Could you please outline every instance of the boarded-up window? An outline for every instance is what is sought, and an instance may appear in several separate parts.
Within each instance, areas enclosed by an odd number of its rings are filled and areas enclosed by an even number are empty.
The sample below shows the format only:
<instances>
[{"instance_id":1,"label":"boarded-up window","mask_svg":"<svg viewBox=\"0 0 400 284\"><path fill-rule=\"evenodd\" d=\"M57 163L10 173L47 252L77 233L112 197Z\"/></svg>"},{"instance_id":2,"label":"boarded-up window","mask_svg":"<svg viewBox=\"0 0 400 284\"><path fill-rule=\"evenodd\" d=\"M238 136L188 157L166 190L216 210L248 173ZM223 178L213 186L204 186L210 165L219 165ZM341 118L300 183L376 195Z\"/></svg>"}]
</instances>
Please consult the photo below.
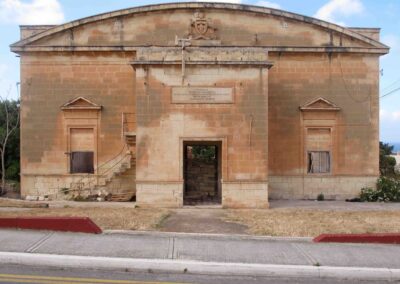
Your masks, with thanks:
<instances>
[{"instance_id":1,"label":"boarded-up window","mask_svg":"<svg viewBox=\"0 0 400 284\"><path fill-rule=\"evenodd\" d=\"M94 173L94 130L91 128L72 128L70 131L70 145L71 149L70 162L70 173Z\"/></svg>"},{"instance_id":2,"label":"boarded-up window","mask_svg":"<svg viewBox=\"0 0 400 284\"><path fill-rule=\"evenodd\" d=\"M71 155L71 173L94 173L94 153L92 152L72 152Z\"/></svg>"},{"instance_id":3,"label":"boarded-up window","mask_svg":"<svg viewBox=\"0 0 400 284\"><path fill-rule=\"evenodd\" d=\"M310 128L308 129L307 130L307 142L306 140L308 152L309 151L328 151L331 147L331 129L329 128Z\"/></svg>"},{"instance_id":4,"label":"boarded-up window","mask_svg":"<svg viewBox=\"0 0 400 284\"><path fill-rule=\"evenodd\" d=\"M332 145L331 128L308 128L307 131L306 144L307 152L307 173L330 173L331 169L331 149Z\"/></svg>"},{"instance_id":5,"label":"boarded-up window","mask_svg":"<svg viewBox=\"0 0 400 284\"><path fill-rule=\"evenodd\" d=\"M310 151L312 152L308 152L308 173L329 173L330 171L330 152L326 151Z\"/></svg>"}]
</instances>

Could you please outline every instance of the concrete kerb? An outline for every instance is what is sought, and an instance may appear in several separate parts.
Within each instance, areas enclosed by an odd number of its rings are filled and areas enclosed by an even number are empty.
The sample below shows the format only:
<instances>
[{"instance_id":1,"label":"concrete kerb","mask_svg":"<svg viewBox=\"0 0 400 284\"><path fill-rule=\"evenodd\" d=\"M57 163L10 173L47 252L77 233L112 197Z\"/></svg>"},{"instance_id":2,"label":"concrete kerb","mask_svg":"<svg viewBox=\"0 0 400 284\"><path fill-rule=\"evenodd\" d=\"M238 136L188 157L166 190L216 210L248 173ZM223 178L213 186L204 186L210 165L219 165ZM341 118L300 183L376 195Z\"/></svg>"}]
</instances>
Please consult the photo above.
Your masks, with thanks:
<instances>
[{"instance_id":1,"label":"concrete kerb","mask_svg":"<svg viewBox=\"0 0 400 284\"><path fill-rule=\"evenodd\" d=\"M93 269L127 271L144 271L215 275L258 276L270 277L323 278L346 280L367 280L396 281L400 281L400 269L378 268L348 267L341 267L289 265L277 265L233 263L207 262L176 260L148 259L113 258L109 257L96 257L42 254L4 252L0 252L0 263L8 264L34 266Z\"/></svg>"},{"instance_id":2,"label":"concrete kerb","mask_svg":"<svg viewBox=\"0 0 400 284\"><path fill-rule=\"evenodd\" d=\"M215 239L238 240L263 240L270 241L307 242L312 242L313 238L311 237L285 237L263 236L250 235L234 234L218 234L196 233L170 232L150 231L143 231L121 230L103 230L103 234L110 235L125 235L146 236L169 237L192 237L196 237L208 239Z\"/></svg>"}]
</instances>

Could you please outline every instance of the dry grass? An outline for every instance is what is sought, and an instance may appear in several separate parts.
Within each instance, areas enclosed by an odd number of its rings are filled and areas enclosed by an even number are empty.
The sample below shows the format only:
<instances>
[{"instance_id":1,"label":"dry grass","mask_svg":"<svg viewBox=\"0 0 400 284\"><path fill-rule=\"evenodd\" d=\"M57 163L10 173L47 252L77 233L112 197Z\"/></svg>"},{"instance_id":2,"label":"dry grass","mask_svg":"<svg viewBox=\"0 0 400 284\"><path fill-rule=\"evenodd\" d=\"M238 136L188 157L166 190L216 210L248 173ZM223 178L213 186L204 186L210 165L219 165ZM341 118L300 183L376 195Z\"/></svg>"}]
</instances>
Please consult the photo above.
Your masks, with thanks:
<instances>
[{"instance_id":1,"label":"dry grass","mask_svg":"<svg viewBox=\"0 0 400 284\"><path fill-rule=\"evenodd\" d=\"M304 237L314 237L324 233L396 233L400 232L400 210L394 211L346 211L307 209L270 209L268 210L230 210L228 216L229 221L237 222L245 225L249 227L249 232L258 235L281 236Z\"/></svg>"},{"instance_id":2,"label":"dry grass","mask_svg":"<svg viewBox=\"0 0 400 284\"><path fill-rule=\"evenodd\" d=\"M160 222L166 218L169 214L169 211L165 209L152 209L130 208L112 208L102 207L84 208L77 207L73 208L60 208L38 209L29 209L21 211L0 211L0 217L17 217L24 216L28 217L41 216L60 216L83 217L89 217L99 226L104 230L108 229L121 230L153 230L159 227Z\"/></svg>"}]
</instances>

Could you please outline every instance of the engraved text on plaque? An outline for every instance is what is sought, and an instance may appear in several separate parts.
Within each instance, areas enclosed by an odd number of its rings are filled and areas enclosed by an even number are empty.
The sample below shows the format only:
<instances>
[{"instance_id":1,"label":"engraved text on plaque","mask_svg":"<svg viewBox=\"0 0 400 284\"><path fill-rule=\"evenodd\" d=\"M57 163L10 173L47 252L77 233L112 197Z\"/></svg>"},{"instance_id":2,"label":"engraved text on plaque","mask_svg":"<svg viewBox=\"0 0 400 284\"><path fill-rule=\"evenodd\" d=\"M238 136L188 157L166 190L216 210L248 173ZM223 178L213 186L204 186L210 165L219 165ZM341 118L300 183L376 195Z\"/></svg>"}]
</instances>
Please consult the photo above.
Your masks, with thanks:
<instances>
[{"instance_id":1,"label":"engraved text on plaque","mask_svg":"<svg viewBox=\"0 0 400 284\"><path fill-rule=\"evenodd\" d=\"M233 88L205 87L172 87L172 103L182 103L191 104L189 103L198 104L216 104L233 103Z\"/></svg>"}]
</instances>

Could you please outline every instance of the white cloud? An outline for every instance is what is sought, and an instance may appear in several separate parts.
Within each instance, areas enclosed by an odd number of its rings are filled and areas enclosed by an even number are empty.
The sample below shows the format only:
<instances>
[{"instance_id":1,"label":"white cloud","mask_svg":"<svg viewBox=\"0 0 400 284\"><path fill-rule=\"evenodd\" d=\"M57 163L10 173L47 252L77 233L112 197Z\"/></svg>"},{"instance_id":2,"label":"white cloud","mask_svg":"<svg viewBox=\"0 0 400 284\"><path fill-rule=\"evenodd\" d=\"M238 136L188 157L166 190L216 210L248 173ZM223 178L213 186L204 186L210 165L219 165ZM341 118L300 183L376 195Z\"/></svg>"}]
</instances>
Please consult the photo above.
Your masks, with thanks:
<instances>
[{"instance_id":1,"label":"white cloud","mask_svg":"<svg viewBox=\"0 0 400 284\"><path fill-rule=\"evenodd\" d=\"M344 25L344 23L337 20L337 17L347 17L363 13L364 9L365 9L361 1L362 0L331 0L323 6L318 10L314 16L319 19Z\"/></svg>"},{"instance_id":2,"label":"white cloud","mask_svg":"<svg viewBox=\"0 0 400 284\"><path fill-rule=\"evenodd\" d=\"M281 9L281 6L278 4L273 2L267 1L260 1L256 2L256 5L259 6L264 6L270 8L277 9Z\"/></svg>"},{"instance_id":3,"label":"white cloud","mask_svg":"<svg viewBox=\"0 0 400 284\"><path fill-rule=\"evenodd\" d=\"M213 2L228 3L240 4L241 2L241 0L197 0L197 2Z\"/></svg>"},{"instance_id":4,"label":"white cloud","mask_svg":"<svg viewBox=\"0 0 400 284\"><path fill-rule=\"evenodd\" d=\"M28 1L16 0L0 0L0 22L23 24L31 24L35 25L44 24L61 24L64 20L64 16L61 5L57 0L32 0Z\"/></svg>"},{"instance_id":5,"label":"white cloud","mask_svg":"<svg viewBox=\"0 0 400 284\"><path fill-rule=\"evenodd\" d=\"M384 109L381 109L380 112L380 118L381 120L390 121L400 121L400 111L388 111Z\"/></svg>"}]
</instances>

